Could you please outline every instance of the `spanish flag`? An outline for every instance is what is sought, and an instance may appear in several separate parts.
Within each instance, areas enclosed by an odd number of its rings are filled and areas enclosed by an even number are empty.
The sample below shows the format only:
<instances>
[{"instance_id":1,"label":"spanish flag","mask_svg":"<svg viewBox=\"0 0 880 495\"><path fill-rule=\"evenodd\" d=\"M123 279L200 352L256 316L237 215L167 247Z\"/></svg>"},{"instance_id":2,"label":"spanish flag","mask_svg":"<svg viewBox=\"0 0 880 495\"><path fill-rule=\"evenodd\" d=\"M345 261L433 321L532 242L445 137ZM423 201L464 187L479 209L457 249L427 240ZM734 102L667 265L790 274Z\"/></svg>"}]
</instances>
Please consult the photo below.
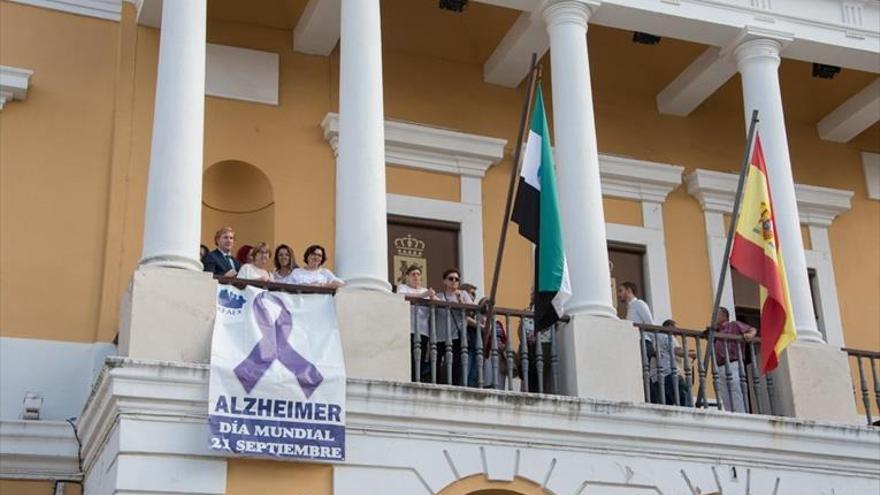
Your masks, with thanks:
<instances>
[{"instance_id":1,"label":"spanish flag","mask_svg":"<svg viewBox=\"0 0 880 495\"><path fill-rule=\"evenodd\" d=\"M741 274L757 282L760 286L761 316L761 353L760 360L762 372L766 373L776 368L779 357L788 344L796 339L796 335L783 258L778 237L768 177L760 137L756 134L743 194L742 203L730 258L730 265Z\"/></svg>"}]
</instances>

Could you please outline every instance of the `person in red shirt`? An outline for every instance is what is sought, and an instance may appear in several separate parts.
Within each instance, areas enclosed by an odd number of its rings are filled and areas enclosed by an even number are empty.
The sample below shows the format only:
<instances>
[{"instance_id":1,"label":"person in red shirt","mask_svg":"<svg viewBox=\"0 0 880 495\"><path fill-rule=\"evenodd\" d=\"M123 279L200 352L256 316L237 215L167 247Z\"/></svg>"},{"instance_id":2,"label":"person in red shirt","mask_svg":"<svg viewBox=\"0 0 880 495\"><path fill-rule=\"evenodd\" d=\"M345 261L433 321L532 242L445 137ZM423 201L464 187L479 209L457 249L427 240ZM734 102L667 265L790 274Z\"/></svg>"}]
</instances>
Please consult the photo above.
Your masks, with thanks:
<instances>
[{"instance_id":1,"label":"person in red shirt","mask_svg":"<svg viewBox=\"0 0 880 495\"><path fill-rule=\"evenodd\" d=\"M743 344L740 340L714 339L714 352L721 386L718 393L721 397L725 410L737 412L746 412L746 406L740 378L740 366L742 366ZM720 306L716 321L716 334L725 335L741 335L747 340L754 338L757 333L756 329L744 323L730 320L729 310Z\"/></svg>"}]
</instances>

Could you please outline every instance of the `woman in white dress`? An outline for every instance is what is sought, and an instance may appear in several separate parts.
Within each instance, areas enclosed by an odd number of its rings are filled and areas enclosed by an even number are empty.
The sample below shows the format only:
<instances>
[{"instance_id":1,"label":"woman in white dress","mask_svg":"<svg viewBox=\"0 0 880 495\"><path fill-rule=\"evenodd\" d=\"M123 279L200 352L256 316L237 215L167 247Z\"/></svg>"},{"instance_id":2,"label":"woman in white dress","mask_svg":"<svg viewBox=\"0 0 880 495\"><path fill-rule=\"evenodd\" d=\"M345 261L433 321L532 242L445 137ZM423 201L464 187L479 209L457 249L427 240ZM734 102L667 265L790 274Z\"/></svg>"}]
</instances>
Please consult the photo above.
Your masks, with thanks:
<instances>
[{"instance_id":1,"label":"woman in white dress","mask_svg":"<svg viewBox=\"0 0 880 495\"><path fill-rule=\"evenodd\" d=\"M343 286L344 282L333 274L330 270L321 267L326 260L326 251L321 245L311 245L306 250L304 254L304 262L307 264L303 267L294 269L291 275L292 280L294 284L316 286L330 288L337 288Z\"/></svg>"},{"instance_id":2,"label":"woman in white dress","mask_svg":"<svg viewBox=\"0 0 880 495\"><path fill-rule=\"evenodd\" d=\"M425 382L430 380L429 342L430 336L429 330L430 307L426 305L416 305L416 310L415 326L412 330L411 345L415 345L416 338L418 339L421 352L420 356L419 377L416 376L415 366L412 366L411 372L413 381ZM436 291L422 286L422 271L419 265L413 264L406 269L406 282L397 286L397 293L427 299L433 299ZM416 358L412 356L411 363Z\"/></svg>"},{"instance_id":3,"label":"woman in white dress","mask_svg":"<svg viewBox=\"0 0 880 495\"><path fill-rule=\"evenodd\" d=\"M294 262L293 251L287 244L281 244L276 247L274 258L274 265L276 269L272 274L272 280L276 282L294 284L292 274L294 269L298 267Z\"/></svg>"},{"instance_id":4,"label":"woman in white dress","mask_svg":"<svg viewBox=\"0 0 880 495\"><path fill-rule=\"evenodd\" d=\"M250 251L249 258L253 260L243 265L237 274L237 278L243 279L263 281L271 281L272 279L268 269L270 267L269 262L271 255L270 249L266 243L260 242Z\"/></svg>"}]
</instances>

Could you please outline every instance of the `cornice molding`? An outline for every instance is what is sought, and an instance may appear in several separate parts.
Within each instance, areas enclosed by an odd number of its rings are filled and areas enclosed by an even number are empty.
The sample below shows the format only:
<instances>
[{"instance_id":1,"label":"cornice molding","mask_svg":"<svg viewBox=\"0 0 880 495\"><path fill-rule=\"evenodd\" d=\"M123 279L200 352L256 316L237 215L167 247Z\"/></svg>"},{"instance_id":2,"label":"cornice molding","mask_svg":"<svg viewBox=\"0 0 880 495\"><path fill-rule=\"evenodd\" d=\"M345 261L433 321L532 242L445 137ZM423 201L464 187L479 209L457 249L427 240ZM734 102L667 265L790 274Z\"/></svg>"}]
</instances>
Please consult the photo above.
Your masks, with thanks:
<instances>
[{"instance_id":1,"label":"cornice molding","mask_svg":"<svg viewBox=\"0 0 880 495\"><path fill-rule=\"evenodd\" d=\"M38 7L56 10L69 13L91 17L115 21L120 21L123 1L127 1L131 2L132 0L9 0L18 3Z\"/></svg>"},{"instance_id":2,"label":"cornice molding","mask_svg":"<svg viewBox=\"0 0 880 495\"><path fill-rule=\"evenodd\" d=\"M662 163L645 161L610 155L599 154L601 188L604 196L659 203L663 203L668 195L682 183L682 174L684 167Z\"/></svg>"},{"instance_id":3,"label":"cornice molding","mask_svg":"<svg viewBox=\"0 0 880 495\"><path fill-rule=\"evenodd\" d=\"M455 175L482 178L488 169L502 160L507 140L432 127L421 124L385 120L385 147L386 163L412 168ZM327 113L321 123L324 138L335 154L337 152L339 133L339 116L335 113Z\"/></svg>"},{"instance_id":4,"label":"cornice molding","mask_svg":"<svg viewBox=\"0 0 880 495\"><path fill-rule=\"evenodd\" d=\"M714 463L721 454L731 462L757 463L814 472L876 476L876 447L880 441L880 431L871 428L766 416L733 414L712 410L666 408L643 404L403 383L348 378L347 385L347 430L352 434L442 441L447 443L483 441L512 446L525 445L579 451L600 451L640 456L683 458ZM123 421L130 426L139 421L175 424L186 423L206 429L209 368L205 365L109 358L82 416L80 430L84 446L85 466L89 467L116 424ZM173 441L174 455L191 456L210 455L201 435L194 435L187 441ZM162 455L163 442L152 442L153 454ZM510 425L499 430L498 424Z\"/></svg>"},{"instance_id":5,"label":"cornice molding","mask_svg":"<svg viewBox=\"0 0 880 495\"><path fill-rule=\"evenodd\" d=\"M799 217L802 224L817 226L828 227L837 216L851 209L852 191L800 184L795 184L795 191L797 200ZM698 169L686 174L686 180L688 193L695 197L699 202L704 211L726 214L732 212L738 175L729 173L708 170Z\"/></svg>"},{"instance_id":6,"label":"cornice molding","mask_svg":"<svg viewBox=\"0 0 880 495\"><path fill-rule=\"evenodd\" d=\"M29 86L30 78L33 74L32 70L7 66L0 65L0 109L1 111L7 101L16 100L23 100L26 98Z\"/></svg>"},{"instance_id":7,"label":"cornice molding","mask_svg":"<svg viewBox=\"0 0 880 495\"><path fill-rule=\"evenodd\" d=\"M0 478L62 480L81 480L78 461L78 448L72 427L68 422L60 421L0 420Z\"/></svg>"}]
</instances>

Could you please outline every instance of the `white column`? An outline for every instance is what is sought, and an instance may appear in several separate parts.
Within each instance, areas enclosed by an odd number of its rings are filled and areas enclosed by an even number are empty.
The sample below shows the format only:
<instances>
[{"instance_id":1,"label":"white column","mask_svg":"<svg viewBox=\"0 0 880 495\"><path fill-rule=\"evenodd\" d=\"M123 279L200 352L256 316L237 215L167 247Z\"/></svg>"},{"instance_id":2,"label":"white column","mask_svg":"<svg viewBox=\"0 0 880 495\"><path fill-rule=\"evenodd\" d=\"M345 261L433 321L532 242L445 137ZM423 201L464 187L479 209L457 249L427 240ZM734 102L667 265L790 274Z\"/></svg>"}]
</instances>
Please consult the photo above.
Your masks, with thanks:
<instances>
[{"instance_id":1,"label":"white column","mask_svg":"<svg viewBox=\"0 0 880 495\"><path fill-rule=\"evenodd\" d=\"M778 75L781 45L778 41L770 39L755 39L744 42L736 48L735 54L742 81L745 114L747 126L754 108L759 111L759 122L758 128L764 152L776 215L776 220L794 314L794 320L799 340L817 342L823 342L822 337L817 329L809 284L793 178L791 168Z\"/></svg>"},{"instance_id":2,"label":"white column","mask_svg":"<svg viewBox=\"0 0 880 495\"><path fill-rule=\"evenodd\" d=\"M143 248L140 265L164 266L200 270L199 249L201 230L201 204L203 161L204 99L206 32L206 0L165 0L163 6L150 164L147 191Z\"/></svg>"},{"instance_id":3,"label":"white column","mask_svg":"<svg viewBox=\"0 0 880 495\"><path fill-rule=\"evenodd\" d=\"M387 215L385 169L383 96L380 13L380 0L343 0L341 6L339 145L337 159L336 184L336 269L349 288L355 288L390 291L390 285L387 280Z\"/></svg>"},{"instance_id":4,"label":"white column","mask_svg":"<svg viewBox=\"0 0 880 495\"><path fill-rule=\"evenodd\" d=\"M571 314L582 314L617 318L612 305L605 225L600 178L590 75L586 39L587 22L592 11L599 3L574 0L551 2L543 12L549 34L552 72L552 92L555 147L558 169L560 202L565 244L573 294L565 310Z\"/></svg>"}]
</instances>

